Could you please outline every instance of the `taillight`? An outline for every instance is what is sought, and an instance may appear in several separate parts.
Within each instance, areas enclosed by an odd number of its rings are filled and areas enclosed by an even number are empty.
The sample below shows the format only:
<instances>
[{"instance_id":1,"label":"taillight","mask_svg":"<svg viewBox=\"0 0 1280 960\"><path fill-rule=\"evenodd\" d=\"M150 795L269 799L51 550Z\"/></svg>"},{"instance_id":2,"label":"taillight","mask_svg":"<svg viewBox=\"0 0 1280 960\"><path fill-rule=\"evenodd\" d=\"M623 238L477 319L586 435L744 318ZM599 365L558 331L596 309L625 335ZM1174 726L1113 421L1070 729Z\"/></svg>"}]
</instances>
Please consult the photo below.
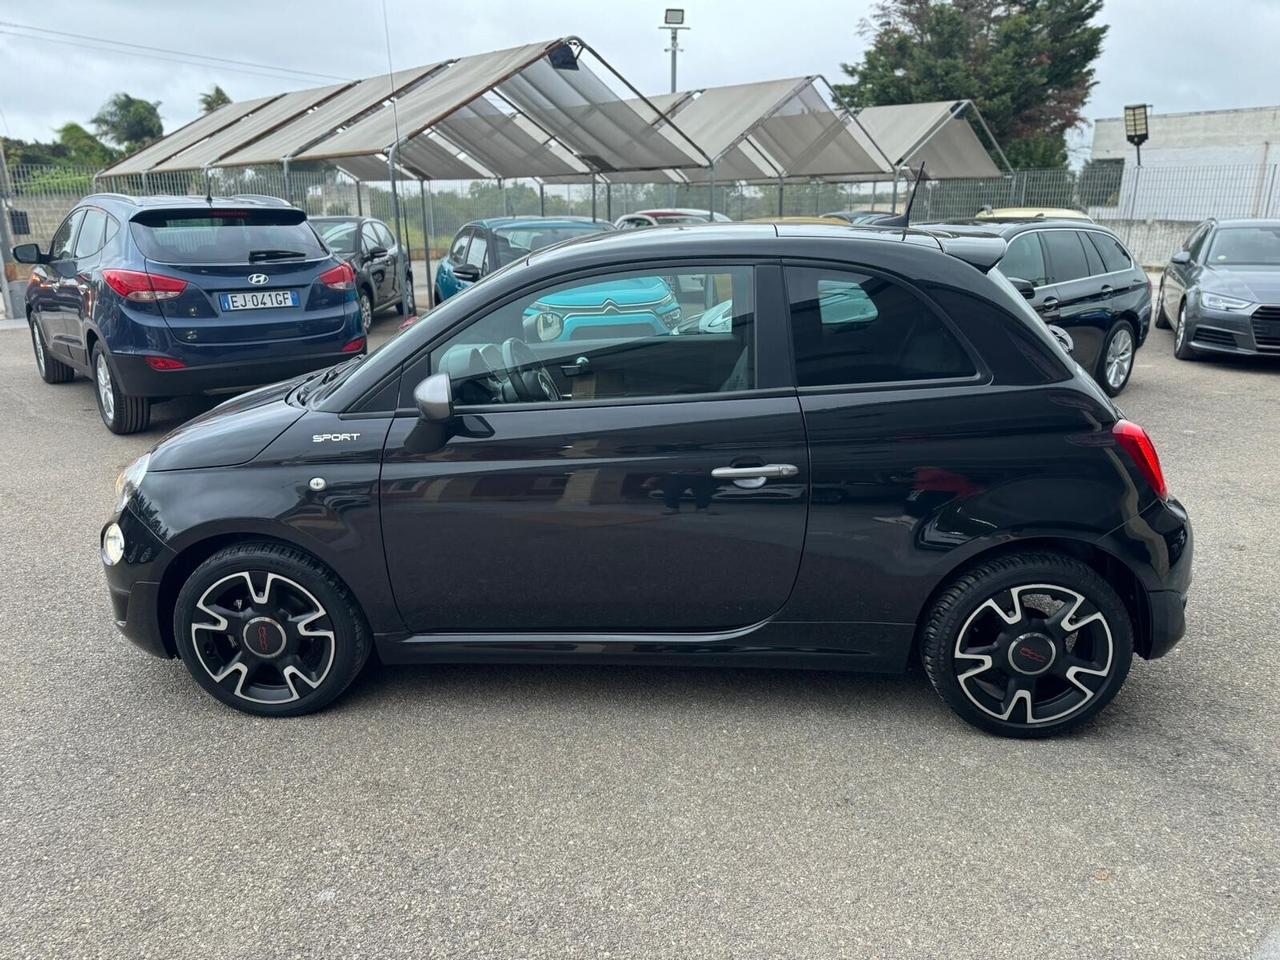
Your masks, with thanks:
<instances>
[{"instance_id":1,"label":"taillight","mask_svg":"<svg viewBox=\"0 0 1280 960\"><path fill-rule=\"evenodd\" d=\"M152 369L158 371L169 371L174 370L183 369L187 366L183 361L176 359L162 356L148 355L145 359L148 366Z\"/></svg>"},{"instance_id":2,"label":"taillight","mask_svg":"<svg viewBox=\"0 0 1280 960\"><path fill-rule=\"evenodd\" d=\"M341 348L341 352L354 353L364 349L366 345L366 338L362 336L350 341Z\"/></svg>"},{"instance_id":3,"label":"taillight","mask_svg":"<svg viewBox=\"0 0 1280 960\"><path fill-rule=\"evenodd\" d=\"M1129 455L1143 476L1149 483L1158 497L1163 500L1168 498L1168 487L1163 474L1159 458L1150 438L1144 429L1135 423L1125 420L1120 420L1113 426L1113 434L1119 444Z\"/></svg>"},{"instance_id":4,"label":"taillight","mask_svg":"<svg viewBox=\"0 0 1280 960\"><path fill-rule=\"evenodd\" d=\"M113 290L126 299L134 302L149 303L174 299L185 291L188 283L180 279L143 272L117 269L103 270L103 279Z\"/></svg>"},{"instance_id":5,"label":"taillight","mask_svg":"<svg viewBox=\"0 0 1280 960\"><path fill-rule=\"evenodd\" d=\"M346 262L342 263L320 275L318 280L329 288L344 291L355 289L356 277L354 269Z\"/></svg>"}]
</instances>

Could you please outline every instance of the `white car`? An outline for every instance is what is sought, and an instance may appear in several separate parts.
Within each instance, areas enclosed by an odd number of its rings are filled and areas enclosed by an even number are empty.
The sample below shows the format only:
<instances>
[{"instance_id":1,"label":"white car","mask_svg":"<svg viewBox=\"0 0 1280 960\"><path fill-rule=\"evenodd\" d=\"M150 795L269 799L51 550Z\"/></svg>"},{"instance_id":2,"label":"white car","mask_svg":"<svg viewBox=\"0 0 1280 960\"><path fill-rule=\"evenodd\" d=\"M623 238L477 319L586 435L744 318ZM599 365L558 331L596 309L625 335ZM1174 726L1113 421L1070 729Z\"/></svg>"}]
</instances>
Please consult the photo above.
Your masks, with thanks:
<instances>
[{"instance_id":1,"label":"white car","mask_svg":"<svg viewBox=\"0 0 1280 960\"><path fill-rule=\"evenodd\" d=\"M670 225L685 225L712 222L730 222L730 217L720 213L712 213L704 209L688 208L664 208L638 211L620 216L615 222L615 227L621 230Z\"/></svg>"}]
</instances>

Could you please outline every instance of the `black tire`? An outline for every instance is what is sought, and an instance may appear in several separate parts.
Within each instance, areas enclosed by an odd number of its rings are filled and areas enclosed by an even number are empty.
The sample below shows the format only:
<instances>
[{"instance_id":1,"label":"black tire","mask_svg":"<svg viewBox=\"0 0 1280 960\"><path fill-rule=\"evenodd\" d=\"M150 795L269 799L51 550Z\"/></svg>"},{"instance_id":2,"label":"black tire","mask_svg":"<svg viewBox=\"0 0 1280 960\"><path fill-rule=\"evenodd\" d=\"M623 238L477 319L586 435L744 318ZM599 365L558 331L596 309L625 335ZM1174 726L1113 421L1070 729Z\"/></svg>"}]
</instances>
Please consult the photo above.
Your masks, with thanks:
<instances>
[{"instance_id":1,"label":"black tire","mask_svg":"<svg viewBox=\"0 0 1280 960\"><path fill-rule=\"evenodd\" d=\"M1181 360L1197 360L1201 355L1191 344L1191 335L1186 329L1186 313L1185 302L1179 308L1178 319L1174 329L1175 340L1174 345L1174 356Z\"/></svg>"},{"instance_id":2,"label":"black tire","mask_svg":"<svg viewBox=\"0 0 1280 960\"><path fill-rule=\"evenodd\" d=\"M39 322L33 317L28 316L35 359L38 371L44 382L51 384L65 383L74 379L75 374L74 369L49 355L44 340Z\"/></svg>"},{"instance_id":3,"label":"black tire","mask_svg":"<svg viewBox=\"0 0 1280 960\"><path fill-rule=\"evenodd\" d=\"M1118 396L1122 392L1129 381L1136 361L1137 336L1132 324L1126 320L1119 320L1111 329L1104 339L1093 377L1110 397ZM1128 346L1127 367L1123 368L1122 375L1113 383L1110 377L1110 365L1109 356L1114 346L1122 342L1122 337L1127 337Z\"/></svg>"},{"instance_id":4,"label":"black tire","mask_svg":"<svg viewBox=\"0 0 1280 960\"><path fill-rule=\"evenodd\" d=\"M359 295L359 303L362 325L362 332L367 334L371 328L373 322L374 312L374 307L372 297L368 290L364 288L360 288Z\"/></svg>"},{"instance_id":5,"label":"black tire","mask_svg":"<svg viewBox=\"0 0 1280 960\"><path fill-rule=\"evenodd\" d=\"M1132 661L1133 641L1131 618L1119 596L1099 574L1078 560L1048 551L1025 551L986 561L966 571L937 595L920 628L920 647L925 670L938 694L962 719L980 729L1006 737L1037 738L1062 733L1092 718L1115 696L1125 680ZM1041 617L1042 598L1063 600L1054 613L1074 634L1052 626L1053 618ZM1015 660L1035 667L1037 674L1017 668ZM1021 611L1023 616L1017 623L1008 623L1008 615ZM1000 614L988 601L1007 612Z\"/></svg>"},{"instance_id":6,"label":"black tire","mask_svg":"<svg viewBox=\"0 0 1280 960\"><path fill-rule=\"evenodd\" d=\"M94 395L100 415L105 425L114 433L121 435L132 434L146 429L149 425L151 410L151 399L126 395L120 387L118 376L109 356L100 343L95 343L91 356L91 368L94 384Z\"/></svg>"},{"instance_id":7,"label":"black tire","mask_svg":"<svg viewBox=\"0 0 1280 960\"><path fill-rule=\"evenodd\" d=\"M1165 315L1164 306L1164 281L1162 277L1153 310L1154 326L1159 329L1170 329L1171 325Z\"/></svg>"},{"instance_id":8,"label":"black tire","mask_svg":"<svg viewBox=\"0 0 1280 960\"><path fill-rule=\"evenodd\" d=\"M199 566L181 588L174 608L174 634L179 655L197 683L221 702L249 714L282 717L306 714L326 707L350 685L371 654L371 635L365 617L344 584L329 569L304 552L280 543L249 542L222 549ZM251 599L245 607L224 606L235 595ZM251 647L260 637L270 655L260 655ZM237 656L244 669L234 666ZM223 609L226 616L209 611Z\"/></svg>"},{"instance_id":9,"label":"black tire","mask_svg":"<svg viewBox=\"0 0 1280 960\"><path fill-rule=\"evenodd\" d=\"M408 276L404 296L397 302L396 309L397 314L404 316L409 316L416 313L416 301L413 289L413 280L411 275Z\"/></svg>"}]
</instances>

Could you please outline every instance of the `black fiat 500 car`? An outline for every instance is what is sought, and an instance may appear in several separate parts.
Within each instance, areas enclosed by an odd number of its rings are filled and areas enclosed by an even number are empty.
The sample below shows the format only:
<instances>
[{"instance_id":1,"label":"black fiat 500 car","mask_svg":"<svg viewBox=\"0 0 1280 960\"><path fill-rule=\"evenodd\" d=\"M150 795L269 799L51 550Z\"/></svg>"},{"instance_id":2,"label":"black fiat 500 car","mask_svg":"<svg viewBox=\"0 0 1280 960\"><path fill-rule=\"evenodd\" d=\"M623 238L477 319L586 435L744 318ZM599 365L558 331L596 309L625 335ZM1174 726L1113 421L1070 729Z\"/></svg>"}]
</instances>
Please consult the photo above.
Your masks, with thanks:
<instances>
[{"instance_id":1,"label":"black fiat 500 car","mask_svg":"<svg viewBox=\"0 0 1280 960\"><path fill-rule=\"evenodd\" d=\"M337 698L374 649L385 663L452 661L660 662L899 670L918 654L942 698L968 722L1002 735L1039 736L1063 730L1095 714L1123 684L1133 656L1160 657L1182 636L1193 545L1186 511L1169 495L1152 443L1064 353L1013 286L991 267L1005 254L1005 241L912 231L745 224L607 234L533 253L441 306L371 356L239 397L179 429L120 475L118 511L100 537L117 624L143 650L182 660L200 685L227 705L268 716L307 713ZM578 325L568 338L562 310L579 301L608 312L612 292L657 281L679 300L682 322L664 333L627 321Z\"/></svg>"},{"instance_id":2,"label":"black fiat 500 car","mask_svg":"<svg viewBox=\"0 0 1280 960\"><path fill-rule=\"evenodd\" d=\"M943 229L968 233L994 233L1006 239L1009 248L998 268L1005 276L1030 283L1026 295L1045 322L1066 331L1072 342L1071 354L1111 396L1117 396L1129 382L1137 350L1144 342L1149 330L1152 300L1149 282L1144 272L1111 230L1083 220L1038 220L1010 221L979 219L969 223L947 225Z\"/></svg>"}]
</instances>

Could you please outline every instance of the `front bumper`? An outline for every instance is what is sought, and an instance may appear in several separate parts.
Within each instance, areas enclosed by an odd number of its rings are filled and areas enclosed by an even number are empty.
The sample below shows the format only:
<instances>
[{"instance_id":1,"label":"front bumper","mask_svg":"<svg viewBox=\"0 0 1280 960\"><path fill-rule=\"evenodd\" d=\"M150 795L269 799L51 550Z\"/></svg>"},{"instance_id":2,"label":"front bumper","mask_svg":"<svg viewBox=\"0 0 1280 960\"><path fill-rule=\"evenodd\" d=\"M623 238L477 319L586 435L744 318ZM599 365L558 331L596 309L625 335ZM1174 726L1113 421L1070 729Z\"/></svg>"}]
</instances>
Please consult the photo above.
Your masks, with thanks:
<instances>
[{"instance_id":1,"label":"front bumper","mask_svg":"<svg viewBox=\"0 0 1280 960\"><path fill-rule=\"evenodd\" d=\"M138 516L126 507L112 522L119 524L124 535L126 546L124 556L114 564L103 563L116 625L125 637L147 653L164 658L174 657L175 653L167 636L168 632L160 617L160 593L163 574L174 554ZM101 532L99 542L101 554Z\"/></svg>"},{"instance_id":2,"label":"front bumper","mask_svg":"<svg viewBox=\"0 0 1280 960\"><path fill-rule=\"evenodd\" d=\"M1269 316L1257 317L1258 307L1249 312L1211 310L1201 305L1193 315L1188 307L1188 331L1191 345L1198 351L1251 356L1274 356L1280 358L1280 321Z\"/></svg>"},{"instance_id":3,"label":"front bumper","mask_svg":"<svg viewBox=\"0 0 1280 960\"><path fill-rule=\"evenodd\" d=\"M122 390L130 396L159 398L194 395L217 392L244 390L289 379L345 361L366 350L352 352L331 351L301 356L203 365L168 371L155 371L148 366L143 356L116 353L112 358Z\"/></svg>"}]
</instances>

